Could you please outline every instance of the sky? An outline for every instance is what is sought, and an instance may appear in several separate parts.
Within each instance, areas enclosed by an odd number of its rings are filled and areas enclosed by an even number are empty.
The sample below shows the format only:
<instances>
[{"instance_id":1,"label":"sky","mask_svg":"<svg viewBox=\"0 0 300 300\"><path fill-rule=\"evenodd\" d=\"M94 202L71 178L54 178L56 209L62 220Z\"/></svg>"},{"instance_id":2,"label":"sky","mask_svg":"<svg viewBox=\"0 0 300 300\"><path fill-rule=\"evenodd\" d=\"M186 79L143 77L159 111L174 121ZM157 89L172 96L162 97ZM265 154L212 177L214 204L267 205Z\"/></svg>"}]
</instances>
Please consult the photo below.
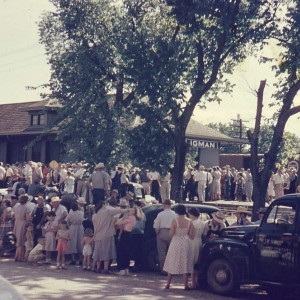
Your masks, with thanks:
<instances>
[{"instance_id":1,"label":"sky","mask_svg":"<svg viewBox=\"0 0 300 300\"><path fill-rule=\"evenodd\" d=\"M53 9L52 4L47 0L0 0L0 104L41 100L40 93L45 92L44 88L38 88L34 90L26 88L31 86L38 87L48 82L50 77L50 68L47 64L44 47L39 42L38 23L43 13ZM196 109L193 118L204 124L212 122L217 122L228 123L240 117L246 126L253 127L254 125L256 109L256 98L252 91L257 90L260 80L268 79L264 97L265 103L263 112L265 116L271 117L273 112L268 106L272 99L274 76L270 70L269 66L258 63L256 58L250 56L236 68L233 75L229 79L236 85L231 95L221 95L222 100L221 104L215 103L208 103L206 109ZM288 121L285 129L300 136L299 130L300 120L295 116ZM278 50L270 48L265 50L264 55L278 55ZM300 105L300 96L297 96L296 104Z\"/></svg>"}]
</instances>

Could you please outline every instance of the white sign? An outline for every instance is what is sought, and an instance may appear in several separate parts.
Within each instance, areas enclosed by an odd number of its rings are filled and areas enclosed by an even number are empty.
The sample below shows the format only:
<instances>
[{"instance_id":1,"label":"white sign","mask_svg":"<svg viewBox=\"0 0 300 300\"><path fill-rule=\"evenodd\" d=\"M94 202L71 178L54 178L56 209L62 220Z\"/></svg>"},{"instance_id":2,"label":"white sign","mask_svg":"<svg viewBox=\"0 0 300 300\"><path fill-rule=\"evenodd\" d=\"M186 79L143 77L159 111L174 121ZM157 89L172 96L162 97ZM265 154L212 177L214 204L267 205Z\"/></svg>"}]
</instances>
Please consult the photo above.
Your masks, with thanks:
<instances>
[{"instance_id":1,"label":"white sign","mask_svg":"<svg viewBox=\"0 0 300 300\"><path fill-rule=\"evenodd\" d=\"M298 162L296 161L290 161L288 165L288 168L292 168L296 169L297 172L299 168Z\"/></svg>"},{"instance_id":2,"label":"white sign","mask_svg":"<svg viewBox=\"0 0 300 300\"><path fill-rule=\"evenodd\" d=\"M193 147L202 148L207 148L218 149L219 147L218 142L206 141L194 139L190 139L186 138L186 143Z\"/></svg>"}]
</instances>

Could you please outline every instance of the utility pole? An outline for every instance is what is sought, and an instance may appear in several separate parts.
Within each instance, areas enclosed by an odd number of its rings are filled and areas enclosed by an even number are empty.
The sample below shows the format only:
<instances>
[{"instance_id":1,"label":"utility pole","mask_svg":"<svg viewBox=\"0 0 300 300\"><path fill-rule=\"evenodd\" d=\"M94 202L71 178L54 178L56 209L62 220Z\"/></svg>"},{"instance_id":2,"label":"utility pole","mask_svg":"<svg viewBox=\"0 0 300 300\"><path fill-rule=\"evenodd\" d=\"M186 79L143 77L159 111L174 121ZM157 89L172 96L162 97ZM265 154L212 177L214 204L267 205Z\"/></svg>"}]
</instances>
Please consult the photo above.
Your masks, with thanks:
<instances>
[{"instance_id":1,"label":"utility pole","mask_svg":"<svg viewBox=\"0 0 300 300\"><path fill-rule=\"evenodd\" d=\"M237 119L230 119L234 122L232 124L234 136L236 138L242 139L247 137L245 137L246 132L246 128L243 123L249 121L243 121L240 116L240 114L237 114ZM240 145L240 153L242 153L242 145Z\"/></svg>"}]
</instances>

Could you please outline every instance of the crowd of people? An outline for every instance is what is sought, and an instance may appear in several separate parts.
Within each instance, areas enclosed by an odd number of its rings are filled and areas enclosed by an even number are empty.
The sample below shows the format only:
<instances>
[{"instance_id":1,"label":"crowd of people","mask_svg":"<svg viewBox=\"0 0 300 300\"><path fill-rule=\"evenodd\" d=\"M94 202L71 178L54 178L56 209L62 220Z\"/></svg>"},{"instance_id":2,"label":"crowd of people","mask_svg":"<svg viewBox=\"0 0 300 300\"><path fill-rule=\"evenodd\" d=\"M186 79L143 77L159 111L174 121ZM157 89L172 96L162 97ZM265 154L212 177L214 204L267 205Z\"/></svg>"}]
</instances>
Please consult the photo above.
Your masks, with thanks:
<instances>
[{"instance_id":1,"label":"crowd of people","mask_svg":"<svg viewBox=\"0 0 300 300\"><path fill-rule=\"evenodd\" d=\"M168 275L166 289L170 287L173 275L183 274L184 288L189 290L188 274L191 274L192 282L191 289L197 286L197 272L195 271L203 241L217 236L225 226L225 215L219 211L213 213L211 220L204 222L199 219L199 211L193 207L187 212L184 205L178 204L175 212L171 209L170 192L171 177L169 173L163 177L157 172L135 168L128 174L123 165L118 165L112 173L108 174L103 163L98 163L90 175L83 163L73 164L63 164L53 163L48 166L38 163L29 162L25 165L1 166L0 175L1 188L7 188L7 194L1 197L1 209L0 240L12 230L16 238L15 260L34 264L42 261L50 265L55 255L57 269L66 269L65 256L69 255L71 265L82 264L83 269L105 274L110 272L111 261L116 261L118 268L118 275L124 276L129 275L130 261L134 261L134 270L142 269L142 249L146 217L141 208L146 204L142 199L136 199L134 193L128 189L129 182L139 183L144 187L145 193L153 195L154 203L162 202L164 210L158 214L153 226L157 237L157 248L161 273ZM208 200L229 199L251 201L253 184L250 170L236 170L227 166L223 168L216 167L206 170L203 165L196 168L189 167L185 175L184 191L183 198L203 202ZM275 194L269 193L270 200L285 193L296 191L297 172L291 168L285 171L279 170L271 177L269 187ZM253 224L248 219L249 213L245 207L238 207L236 213L236 222L232 225L246 225ZM263 208L259 213L260 219L264 212Z\"/></svg>"}]
</instances>

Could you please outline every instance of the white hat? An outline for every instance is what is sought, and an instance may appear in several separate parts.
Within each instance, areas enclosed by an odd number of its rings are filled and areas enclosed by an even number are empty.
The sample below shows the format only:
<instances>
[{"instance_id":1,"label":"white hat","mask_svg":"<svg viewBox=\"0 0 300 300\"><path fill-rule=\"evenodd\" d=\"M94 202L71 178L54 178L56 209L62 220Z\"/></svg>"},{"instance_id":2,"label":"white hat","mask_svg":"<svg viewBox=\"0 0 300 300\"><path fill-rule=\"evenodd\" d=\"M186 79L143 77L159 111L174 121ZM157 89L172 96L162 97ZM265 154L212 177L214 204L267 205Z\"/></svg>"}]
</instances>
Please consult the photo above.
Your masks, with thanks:
<instances>
[{"instance_id":1,"label":"white hat","mask_svg":"<svg viewBox=\"0 0 300 300\"><path fill-rule=\"evenodd\" d=\"M55 196L51 198L51 202L55 203L53 202L59 202L62 200L57 196Z\"/></svg>"},{"instance_id":2,"label":"white hat","mask_svg":"<svg viewBox=\"0 0 300 300\"><path fill-rule=\"evenodd\" d=\"M224 214L220 211L215 211L217 212L212 213L212 216L215 221L219 223L223 223L225 218Z\"/></svg>"},{"instance_id":3,"label":"white hat","mask_svg":"<svg viewBox=\"0 0 300 300\"><path fill-rule=\"evenodd\" d=\"M77 199L77 203L82 204L87 204L87 203L84 197L80 197Z\"/></svg>"},{"instance_id":4,"label":"white hat","mask_svg":"<svg viewBox=\"0 0 300 300\"><path fill-rule=\"evenodd\" d=\"M126 199L125 198L121 198L119 204L119 206L123 207L127 207L128 205L128 203Z\"/></svg>"}]
</instances>

